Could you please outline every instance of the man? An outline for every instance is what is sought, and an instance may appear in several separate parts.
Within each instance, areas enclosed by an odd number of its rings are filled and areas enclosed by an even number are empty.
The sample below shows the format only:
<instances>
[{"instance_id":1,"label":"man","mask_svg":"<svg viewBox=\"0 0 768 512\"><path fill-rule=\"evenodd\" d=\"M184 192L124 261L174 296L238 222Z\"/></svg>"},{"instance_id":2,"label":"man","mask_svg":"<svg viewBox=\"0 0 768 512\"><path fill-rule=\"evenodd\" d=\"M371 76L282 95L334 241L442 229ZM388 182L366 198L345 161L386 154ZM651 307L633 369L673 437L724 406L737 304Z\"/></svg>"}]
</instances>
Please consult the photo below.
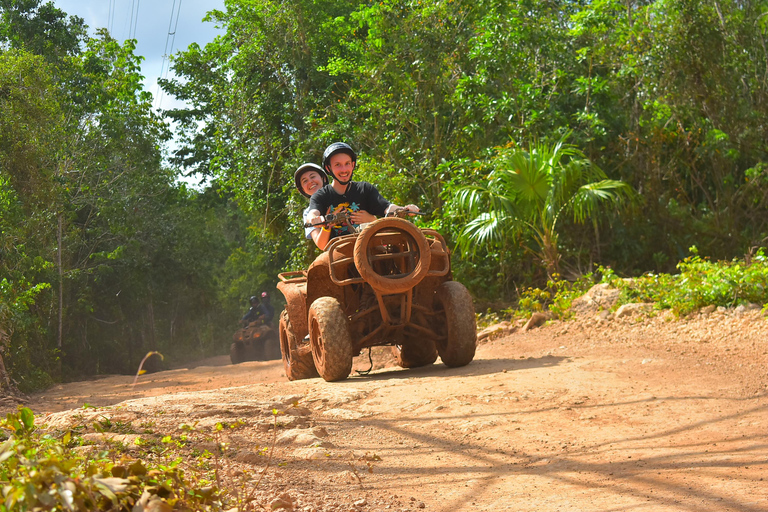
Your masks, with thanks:
<instances>
[{"instance_id":1,"label":"man","mask_svg":"<svg viewBox=\"0 0 768 512\"><path fill-rule=\"evenodd\" d=\"M257 320L259 316L258 310L260 305L259 300L257 296L251 296L249 300L250 304L250 308L241 319L241 325L244 327Z\"/></svg>"},{"instance_id":2,"label":"man","mask_svg":"<svg viewBox=\"0 0 768 512\"><path fill-rule=\"evenodd\" d=\"M335 142L327 147L323 156L323 167L334 179L333 183L325 186L311 196L308 217L312 224L322 221L321 216L331 213L338 214L344 211L351 213L350 222L322 228L318 236L313 238L319 248L324 249L332 238L352 233L360 224L370 222L400 208L384 199L374 186L367 182L357 182L352 180L357 158L355 152L347 143ZM418 212L420 208L411 204L404 208L409 211Z\"/></svg>"}]
</instances>

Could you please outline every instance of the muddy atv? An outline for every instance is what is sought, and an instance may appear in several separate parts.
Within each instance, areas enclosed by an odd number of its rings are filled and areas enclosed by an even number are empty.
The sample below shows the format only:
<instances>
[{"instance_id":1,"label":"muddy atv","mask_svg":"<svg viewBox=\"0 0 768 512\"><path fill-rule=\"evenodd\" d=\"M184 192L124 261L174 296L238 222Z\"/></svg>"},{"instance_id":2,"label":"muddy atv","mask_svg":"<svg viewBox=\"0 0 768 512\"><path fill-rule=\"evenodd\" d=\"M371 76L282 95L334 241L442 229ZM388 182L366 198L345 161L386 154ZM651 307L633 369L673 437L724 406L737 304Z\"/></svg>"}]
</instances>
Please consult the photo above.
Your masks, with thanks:
<instances>
[{"instance_id":1,"label":"muddy atv","mask_svg":"<svg viewBox=\"0 0 768 512\"><path fill-rule=\"evenodd\" d=\"M386 217L367 224L359 232L332 239L325 250L306 271L281 273L278 288L288 302L280 317L279 334L282 357L287 378L293 380L320 376L327 381L343 380L350 374L354 357L366 348L389 345L400 367L411 368L433 364L439 355L445 366L458 367L471 363L476 349L476 322L471 296L463 285L452 280L449 253L443 236L431 229L420 229L404 218ZM326 224L340 220L326 216Z\"/></svg>"},{"instance_id":2,"label":"muddy atv","mask_svg":"<svg viewBox=\"0 0 768 512\"><path fill-rule=\"evenodd\" d=\"M262 361L279 359L281 358L278 334L273 327L264 324L260 322L253 322L248 325L240 329L233 334L233 342L230 348L230 357L232 364L238 364L247 361Z\"/></svg>"}]
</instances>

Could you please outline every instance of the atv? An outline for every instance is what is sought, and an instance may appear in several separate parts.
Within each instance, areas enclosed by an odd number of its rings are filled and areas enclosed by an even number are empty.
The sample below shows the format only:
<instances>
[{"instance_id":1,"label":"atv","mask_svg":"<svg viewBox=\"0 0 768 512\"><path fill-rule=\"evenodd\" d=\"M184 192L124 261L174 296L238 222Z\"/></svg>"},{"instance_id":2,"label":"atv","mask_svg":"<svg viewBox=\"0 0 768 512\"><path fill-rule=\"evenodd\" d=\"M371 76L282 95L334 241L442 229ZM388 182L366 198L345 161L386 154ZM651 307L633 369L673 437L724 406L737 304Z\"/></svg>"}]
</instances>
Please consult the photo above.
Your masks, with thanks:
<instances>
[{"instance_id":1,"label":"atv","mask_svg":"<svg viewBox=\"0 0 768 512\"><path fill-rule=\"evenodd\" d=\"M357 232L332 239L324 252L304 271L280 273L278 288L285 297L287 305L280 316L279 329L280 346L286 375L290 381L320 376L327 381L345 380L351 372L354 357L364 349L376 346L390 346L398 364L406 369L433 364L439 355L446 367L466 366L474 357L477 343L475 315L470 294L463 285L452 280L449 253L444 239L436 230L419 228L404 217L408 213L401 208L396 216L382 218L361 226ZM326 215L321 225L340 224L348 219L343 215Z\"/></svg>"},{"instance_id":2,"label":"atv","mask_svg":"<svg viewBox=\"0 0 768 512\"><path fill-rule=\"evenodd\" d=\"M273 327L260 321L255 321L237 330L233 335L233 342L230 348L230 357L232 364L238 364L247 361L262 361L279 359L281 358L279 341L277 333Z\"/></svg>"}]
</instances>

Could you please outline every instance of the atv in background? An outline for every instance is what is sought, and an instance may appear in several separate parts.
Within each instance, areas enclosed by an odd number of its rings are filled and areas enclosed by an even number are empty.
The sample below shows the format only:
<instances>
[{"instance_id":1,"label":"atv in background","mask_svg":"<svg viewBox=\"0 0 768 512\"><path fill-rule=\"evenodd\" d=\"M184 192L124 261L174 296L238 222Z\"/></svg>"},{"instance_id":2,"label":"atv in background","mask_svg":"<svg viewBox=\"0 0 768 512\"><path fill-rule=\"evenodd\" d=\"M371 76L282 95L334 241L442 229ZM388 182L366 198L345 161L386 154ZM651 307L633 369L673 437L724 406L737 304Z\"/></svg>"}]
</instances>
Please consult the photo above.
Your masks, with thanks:
<instances>
[{"instance_id":1,"label":"atv in background","mask_svg":"<svg viewBox=\"0 0 768 512\"><path fill-rule=\"evenodd\" d=\"M354 357L367 347L390 346L399 365L408 368L430 365L439 357L448 367L459 367L472 362L476 348L476 321L471 296L463 285L452 280L449 253L443 236L431 229L420 229L403 217L386 217L365 225L356 233L335 238L306 271L280 273L278 287L288 303L280 316L279 331L280 345L287 379L292 380L321 376L327 381L337 381L349 377ZM340 224L346 220L343 215L326 216L322 225Z\"/></svg>"},{"instance_id":2,"label":"atv in background","mask_svg":"<svg viewBox=\"0 0 768 512\"><path fill-rule=\"evenodd\" d=\"M236 331L233 336L233 342L230 348L230 357L232 364L238 364L247 361L262 361L280 359L281 357L278 334L272 326L263 324L261 321L255 321Z\"/></svg>"}]
</instances>

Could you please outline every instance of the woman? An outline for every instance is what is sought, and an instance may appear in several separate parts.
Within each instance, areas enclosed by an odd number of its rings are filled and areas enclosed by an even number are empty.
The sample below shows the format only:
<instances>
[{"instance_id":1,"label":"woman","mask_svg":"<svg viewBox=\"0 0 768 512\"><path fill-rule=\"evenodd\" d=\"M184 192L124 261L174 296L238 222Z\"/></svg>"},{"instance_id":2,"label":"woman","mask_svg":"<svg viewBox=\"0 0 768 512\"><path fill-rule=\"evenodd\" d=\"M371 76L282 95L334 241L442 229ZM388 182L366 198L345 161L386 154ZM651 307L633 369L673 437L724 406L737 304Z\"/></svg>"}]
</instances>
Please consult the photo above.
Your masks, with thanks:
<instances>
[{"instance_id":1,"label":"woman","mask_svg":"<svg viewBox=\"0 0 768 512\"><path fill-rule=\"evenodd\" d=\"M316 192L329 183L328 177L324 170L318 165L311 163L304 163L296 171L294 175L295 183L297 190L308 199ZM317 241L317 237L322 236L322 231L320 227L310 227L305 229L305 238ZM303 212L302 216L305 225L308 221L309 206Z\"/></svg>"}]
</instances>

